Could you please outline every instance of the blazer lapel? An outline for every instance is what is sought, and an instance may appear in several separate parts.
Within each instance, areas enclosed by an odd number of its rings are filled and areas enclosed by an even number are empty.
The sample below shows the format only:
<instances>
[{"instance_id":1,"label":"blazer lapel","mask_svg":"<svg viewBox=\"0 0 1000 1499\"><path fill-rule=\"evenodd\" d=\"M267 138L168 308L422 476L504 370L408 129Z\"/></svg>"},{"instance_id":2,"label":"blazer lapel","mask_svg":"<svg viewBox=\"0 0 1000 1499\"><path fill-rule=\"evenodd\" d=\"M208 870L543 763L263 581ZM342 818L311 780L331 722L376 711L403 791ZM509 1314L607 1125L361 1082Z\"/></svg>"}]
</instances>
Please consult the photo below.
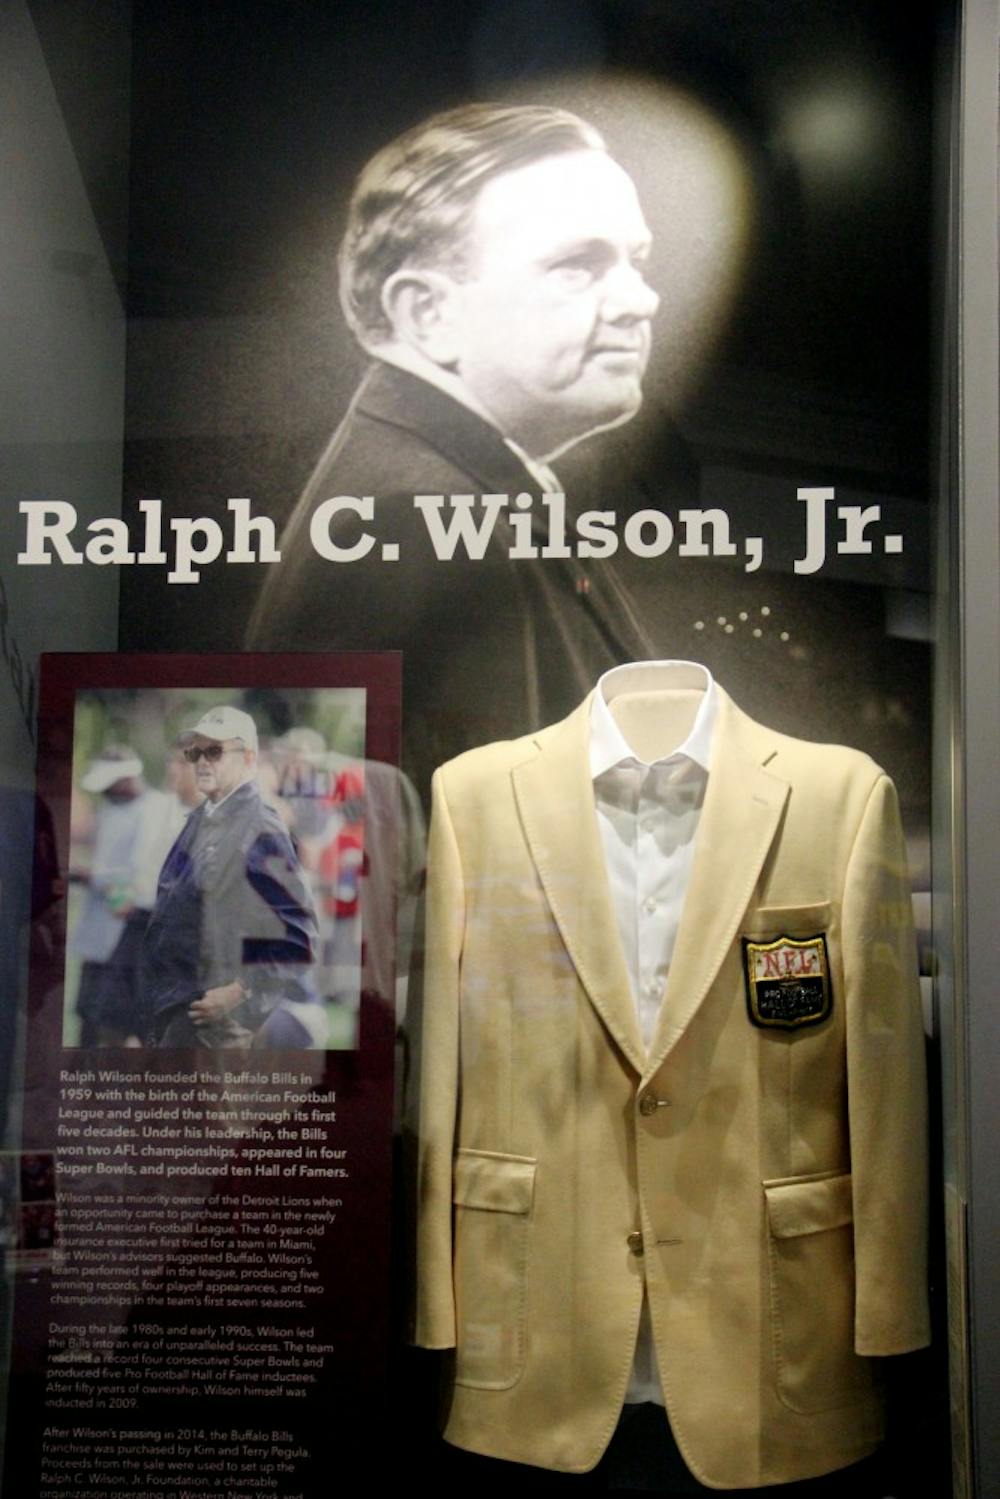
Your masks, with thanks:
<instances>
[{"instance_id":1,"label":"blazer lapel","mask_svg":"<svg viewBox=\"0 0 1000 1499\"><path fill-rule=\"evenodd\" d=\"M552 913L583 987L612 1037L639 1074L644 1070L645 1054L613 908L596 817L589 765L590 696L572 715L537 741L541 752L512 771L514 789L529 849Z\"/></svg>"},{"instance_id":2,"label":"blazer lapel","mask_svg":"<svg viewBox=\"0 0 1000 1499\"><path fill-rule=\"evenodd\" d=\"M648 1077L656 1072L701 1005L739 928L779 824L789 789L788 784L762 768L774 751L774 737L743 714L720 689L719 712L704 805L698 829L691 877L659 1018L644 1071Z\"/></svg>"}]
</instances>

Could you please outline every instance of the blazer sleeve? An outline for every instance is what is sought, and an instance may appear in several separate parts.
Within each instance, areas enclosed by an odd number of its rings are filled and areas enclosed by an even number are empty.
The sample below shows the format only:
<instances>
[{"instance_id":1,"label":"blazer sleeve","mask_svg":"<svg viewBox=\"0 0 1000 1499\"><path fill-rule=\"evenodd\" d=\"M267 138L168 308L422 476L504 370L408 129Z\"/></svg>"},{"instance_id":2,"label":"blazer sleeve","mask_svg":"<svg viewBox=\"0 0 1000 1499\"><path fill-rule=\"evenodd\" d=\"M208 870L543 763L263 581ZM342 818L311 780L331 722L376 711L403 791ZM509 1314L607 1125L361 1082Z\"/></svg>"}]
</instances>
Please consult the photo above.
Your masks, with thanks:
<instances>
[{"instance_id":1,"label":"blazer sleeve","mask_svg":"<svg viewBox=\"0 0 1000 1499\"><path fill-rule=\"evenodd\" d=\"M456 1329L452 1267L453 1157L459 1094L459 992L465 904L461 862L445 794L442 772L438 770L432 782L432 812L428 846L423 1011L420 1040L418 1140L417 1144L416 1315L414 1342L426 1348L447 1348L455 1345Z\"/></svg>"},{"instance_id":2,"label":"blazer sleeve","mask_svg":"<svg viewBox=\"0 0 1000 1499\"><path fill-rule=\"evenodd\" d=\"M927 1293L927 1194L928 1190L925 1049L912 914L912 898L895 789L888 778L882 775L872 790L854 842L845 883L843 913L849 1105L856 1271L855 1349L859 1355L892 1355L923 1347L930 1339Z\"/></svg>"}]
</instances>

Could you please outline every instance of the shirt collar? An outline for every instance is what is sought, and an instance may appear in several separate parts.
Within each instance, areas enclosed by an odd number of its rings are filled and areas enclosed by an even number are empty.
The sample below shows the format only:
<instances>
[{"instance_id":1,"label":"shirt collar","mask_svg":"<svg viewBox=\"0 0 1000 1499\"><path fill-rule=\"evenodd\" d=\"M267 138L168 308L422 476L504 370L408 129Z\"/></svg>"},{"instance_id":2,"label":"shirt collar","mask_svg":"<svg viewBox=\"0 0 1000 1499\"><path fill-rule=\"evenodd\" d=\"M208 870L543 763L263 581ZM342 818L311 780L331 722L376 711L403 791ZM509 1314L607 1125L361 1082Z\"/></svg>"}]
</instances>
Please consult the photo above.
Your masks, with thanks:
<instances>
[{"instance_id":1,"label":"shirt collar","mask_svg":"<svg viewBox=\"0 0 1000 1499\"><path fill-rule=\"evenodd\" d=\"M592 779L626 760L644 764L625 739L608 706L608 696L624 690L640 690L645 686L692 686L702 690L703 696L690 732L685 740L657 763L683 756L697 764L706 774L709 770L718 699L715 682L707 668L697 663L682 661L633 662L613 668L600 678L592 700L590 720L590 766Z\"/></svg>"},{"instance_id":2,"label":"shirt collar","mask_svg":"<svg viewBox=\"0 0 1000 1499\"><path fill-rule=\"evenodd\" d=\"M230 803L232 798L236 797L247 788L257 790L252 779L238 783L230 792L214 804L206 798L204 805L206 818L211 818L217 815Z\"/></svg>"},{"instance_id":3,"label":"shirt collar","mask_svg":"<svg viewBox=\"0 0 1000 1499\"><path fill-rule=\"evenodd\" d=\"M562 494L562 485L549 465L538 459L534 459L528 454L512 439L504 437L505 444L512 451L545 494Z\"/></svg>"}]
</instances>

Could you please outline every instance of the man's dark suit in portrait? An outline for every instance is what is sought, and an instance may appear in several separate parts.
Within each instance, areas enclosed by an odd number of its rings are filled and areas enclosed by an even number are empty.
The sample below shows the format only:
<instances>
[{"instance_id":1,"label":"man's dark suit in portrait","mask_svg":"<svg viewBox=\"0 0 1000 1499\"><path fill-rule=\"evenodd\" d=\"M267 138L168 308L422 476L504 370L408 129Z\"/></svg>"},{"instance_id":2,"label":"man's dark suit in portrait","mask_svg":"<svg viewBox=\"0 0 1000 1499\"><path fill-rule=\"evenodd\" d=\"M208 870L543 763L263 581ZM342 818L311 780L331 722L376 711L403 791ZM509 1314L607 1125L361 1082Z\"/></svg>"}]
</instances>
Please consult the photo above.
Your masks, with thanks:
<instances>
[{"instance_id":1,"label":"man's dark suit in portrait","mask_svg":"<svg viewBox=\"0 0 1000 1499\"><path fill-rule=\"evenodd\" d=\"M356 188L340 258L341 297L348 323L374 362L297 505L249 632L252 647L289 649L401 649L404 654L404 764L424 791L434 766L467 746L526 730L564 714L610 664L655 653L612 560L576 558L570 496L565 544L542 497L562 488L549 463L586 435L628 421L639 408L656 297L642 277L650 237L632 183L590 126L564 111L539 107L470 106L439 116L395 141L369 163ZM317 522L319 544L348 549L372 536L375 545L356 561L335 561L321 555L310 530L324 503L341 496L373 499L372 519L346 508ZM455 525L452 496L469 496L468 532L483 530L482 546L457 544L450 559L435 553L433 527ZM444 496L442 507L430 515L413 503L419 495ZM491 520L482 496L506 495Z\"/></svg>"}]
</instances>

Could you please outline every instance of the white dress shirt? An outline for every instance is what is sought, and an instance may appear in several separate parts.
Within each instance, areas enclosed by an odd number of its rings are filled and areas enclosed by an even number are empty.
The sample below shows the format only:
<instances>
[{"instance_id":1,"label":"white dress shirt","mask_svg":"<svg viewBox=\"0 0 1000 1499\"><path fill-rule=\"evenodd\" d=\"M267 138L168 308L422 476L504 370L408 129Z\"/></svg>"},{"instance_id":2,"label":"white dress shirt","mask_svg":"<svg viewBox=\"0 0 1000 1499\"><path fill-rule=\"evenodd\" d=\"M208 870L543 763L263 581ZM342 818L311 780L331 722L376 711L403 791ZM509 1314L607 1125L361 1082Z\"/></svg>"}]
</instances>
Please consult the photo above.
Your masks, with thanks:
<instances>
[{"instance_id":1,"label":"white dress shirt","mask_svg":"<svg viewBox=\"0 0 1000 1499\"><path fill-rule=\"evenodd\" d=\"M717 704L715 683L705 667L685 662L637 663L612 669L600 679L591 708L590 759L597 817L614 909L644 1045L648 1048L655 1031L690 878L696 836L707 783ZM639 757L625 739L607 702L621 692L656 690L660 681L664 691L699 684L703 695L690 731L682 743L649 764ZM665 1404L655 1363L647 1302L644 1298L635 1362L626 1395L626 1402L650 1401Z\"/></svg>"}]
</instances>

